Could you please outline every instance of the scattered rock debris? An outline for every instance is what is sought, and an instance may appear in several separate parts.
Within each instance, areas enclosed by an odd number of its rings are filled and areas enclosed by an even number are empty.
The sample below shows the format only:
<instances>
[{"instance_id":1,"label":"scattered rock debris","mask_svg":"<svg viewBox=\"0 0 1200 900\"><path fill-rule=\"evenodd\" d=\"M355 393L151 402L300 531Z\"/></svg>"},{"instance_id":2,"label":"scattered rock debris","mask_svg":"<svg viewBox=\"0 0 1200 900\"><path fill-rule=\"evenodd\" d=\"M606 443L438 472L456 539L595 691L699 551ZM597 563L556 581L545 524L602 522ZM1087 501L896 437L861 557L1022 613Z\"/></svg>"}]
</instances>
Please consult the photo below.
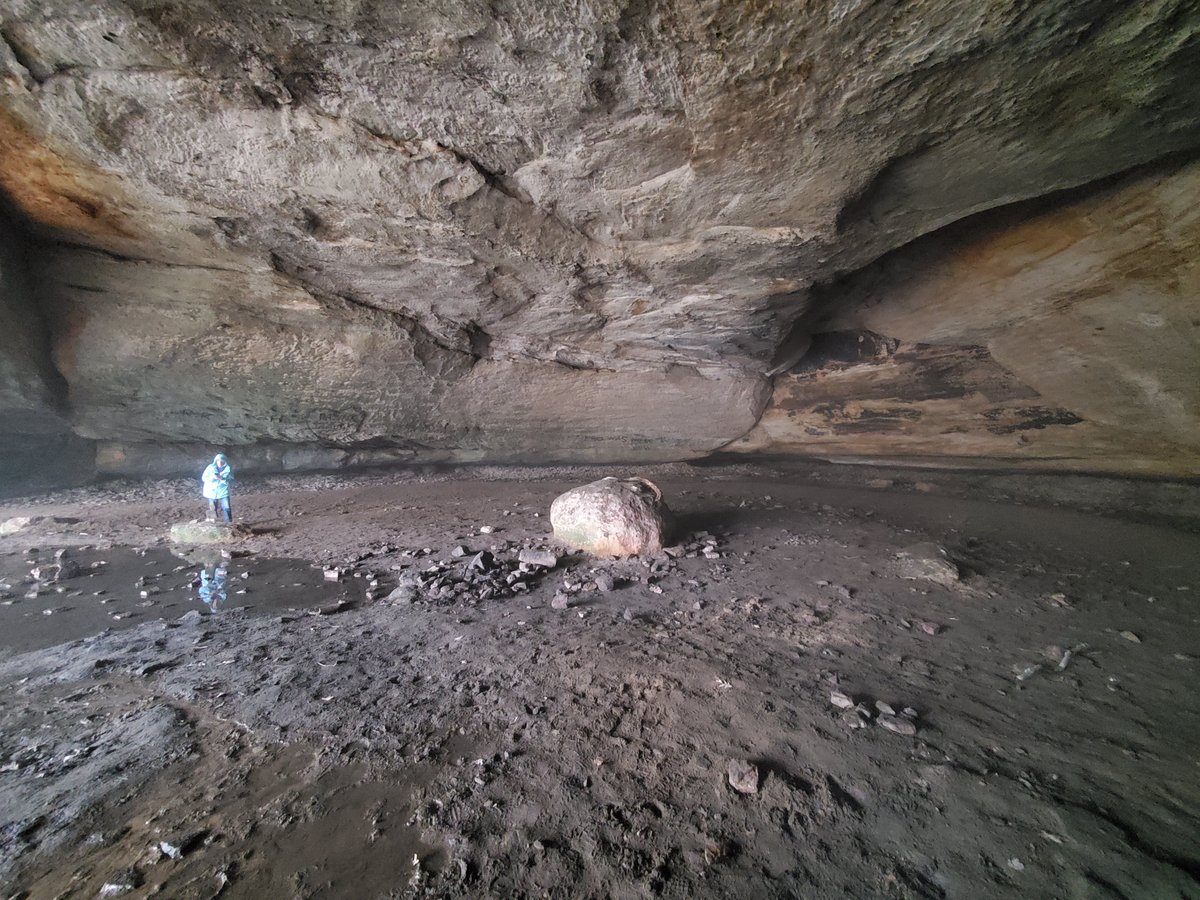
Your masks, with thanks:
<instances>
[{"instance_id":1,"label":"scattered rock debris","mask_svg":"<svg viewBox=\"0 0 1200 900\"><path fill-rule=\"evenodd\" d=\"M508 598L528 592L540 582L548 571L559 565L559 558L552 551L513 547L507 544L495 550L482 550L470 556L451 553L451 559L433 562L416 571L406 571L399 575L397 585L386 597L387 601L408 603L415 602L440 603L460 601L470 603Z\"/></svg>"},{"instance_id":2,"label":"scattered rock debris","mask_svg":"<svg viewBox=\"0 0 1200 900\"><path fill-rule=\"evenodd\" d=\"M838 690L832 690L830 694L830 704L843 711L843 717L846 724L853 729L859 729L873 723L895 733L914 737L918 730L917 726L918 712L911 707L905 706L898 716L894 706L886 701L876 699L872 702L856 700L850 695Z\"/></svg>"},{"instance_id":3,"label":"scattered rock debris","mask_svg":"<svg viewBox=\"0 0 1200 900\"><path fill-rule=\"evenodd\" d=\"M830 702L836 707L843 709L851 709L855 707L856 703L851 697L844 693L839 691L832 691L830 697Z\"/></svg>"},{"instance_id":4,"label":"scattered rock debris","mask_svg":"<svg viewBox=\"0 0 1200 900\"><path fill-rule=\"evenodd\" d=\"M930 542L923 542L906 548L896 554L900 576L907 579L928 581L947 586L952 586L958 583L961 576L959 568L951 559L948 551L940 545Z\"/></svg>"},{"instance_id":5,"label":"scattered rock debris","mask_svg":"<svg viewBox=\"0 0 1200 900\"><path fill-rule=\"evenodd\" d=\"M549 550L523 549L518 553L518 561L527 565L538 566L545 568L553 568L557 566L559 561L557 554Z\"/></svg>"},{"instance_id":6,"label":"scattered rock debris","mask_svg":"<svg viewBox=\"0 0 1200 900\"><path fill-rule=\"evenodd\" d=\"M727 766L727 779L730 786L736 791L743 794L756 794L759 789L759 771L756 765L744 760L731 760Z\"/></svg>"},{"instance_id":7,"label":"scattered rock debris","mask_svg":"<svg viewBox=\"0 0 1200 900\"><path fill-rule=\"evenodd\" d=\"M1126 895L1188 896L1190 872L1163 859L1190 860L1188 847L1171 843L1198 797L1185 776L1173 781L1180 800L1166 821L1150 776L1192 771L1187 743L1165 737L1197 712L1186 685L1195 672L1189 609L1173 586L1192 578L1185 538L1155 528L1135 575L1109 565L1111 543L1139 531L1126 523L1073 516L1028 538L1044 510L991 506L978 518L1008 521L970 542L935 509L922 524L899 518L939 498L870 492L880 514L868 517L816 488L757 483L694 479L671 486L685 524L662 551L631 559L590 560L553 545L526 487L441 485L419 500L405 484L357 495L267 492L247 502L273 531L236 545L261 557L227 556L231 602L256 603L267 554L302 556L294 607L255 617L252 606L215 617L195 601L194 566L177 574L152 554L125 562L123 544L188 513L185 504L89 506L89 522L69 530L38 522L11 539L0 583L0 612L51 629L85 603L103 617L95 632L0 660L0 787L13 814L0 831L0 866L38 896L98 896L105 884L130 896L283 896L350 877L362 896L474 897L561 894L688 896L937 896L942 885L969 885L981 896L1009 896L1036 868L1040 889L1065 896L1092 873ZM970 580L951 591L901 575L897 552L926 536L970 560ZM103 557L131 566L134 574L97 589ZM1037 682L1014 686L1009 647L1023 670L1036 661ZM196 610L163 608L174 591L191 591ZM336 853L341 835L364 844L351 864ZM103 550L82 553L82 530L106 535ZM1073 750L1102 750L1104 763L1084 770ZM1104 816L1139 822L1137 844ZM79 576L54 578L51 567L78 560ZM135 617L104 634L110 609ZM494 509L477 499L492 490L509 492ZM1136 611L1138 648L1121 637ZM191 840L200 824L218 824L212 839ZM503 522L499 533L481 537L478 521ZM553 496L570 477L543 489L542 511ZM952 808L954 828L928 828ZM233 588L249 585L253 600L235 600ZM363 546L363 529L388 529Z\"/></svg>"}]
</instances>

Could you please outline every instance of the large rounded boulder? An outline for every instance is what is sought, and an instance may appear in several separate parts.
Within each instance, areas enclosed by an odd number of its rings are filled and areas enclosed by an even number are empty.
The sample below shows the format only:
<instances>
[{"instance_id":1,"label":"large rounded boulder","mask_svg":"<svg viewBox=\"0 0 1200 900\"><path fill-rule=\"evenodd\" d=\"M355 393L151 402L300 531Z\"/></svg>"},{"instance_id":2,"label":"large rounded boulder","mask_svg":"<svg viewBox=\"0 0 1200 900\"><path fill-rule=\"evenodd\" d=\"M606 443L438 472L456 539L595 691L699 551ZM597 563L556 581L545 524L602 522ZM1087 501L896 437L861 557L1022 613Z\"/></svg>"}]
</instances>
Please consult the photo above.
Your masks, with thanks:
<instances>
[{"instance_id":1,"label":"large rounded boulder","mask_svg":"<svg viewBox=\"0 0 1200 900\"><path fill-rule=\"evenodd\" d=\"M555 539L596 556L632 556L660 552L669 532L670 514L660 489L647 479L607 477L570 490L555 499L551 507L550 515Z\"/></svg>"}]
</instances>

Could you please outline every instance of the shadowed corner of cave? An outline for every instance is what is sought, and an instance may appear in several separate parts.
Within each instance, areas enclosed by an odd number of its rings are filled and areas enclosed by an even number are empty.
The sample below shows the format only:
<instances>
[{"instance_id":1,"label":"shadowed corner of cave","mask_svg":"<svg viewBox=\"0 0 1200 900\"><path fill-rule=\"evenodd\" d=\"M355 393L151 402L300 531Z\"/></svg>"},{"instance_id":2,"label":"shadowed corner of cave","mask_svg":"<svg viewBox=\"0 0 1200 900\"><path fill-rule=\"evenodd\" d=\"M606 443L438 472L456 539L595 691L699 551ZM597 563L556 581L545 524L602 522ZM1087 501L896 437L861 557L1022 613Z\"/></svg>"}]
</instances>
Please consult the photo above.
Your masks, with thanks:
<instances>
[{"instance_id":1,"label":"shadowed corner of cave","mask_svg":"<svg viewBox=\"0 0 1200 900\"><path fill-rule=\"evenodd\" d=\"M93 443L77 435L71 427L68 414L67 384L52 363L50 330L40 303L30 258L37 250L30 245L28 223L5 197L0 197L0 330L3 352L0 356L0 415L4 418L0 436L0 456L3 460L0 493L10 495L87 483L95 477Z\"/></svg>"},{"instance_id":2,"label":"shadowed corner of cave","mask_svg":"<svg viewBox=\"0 0 1200 900\"><path fill-rule=\"evenodd\" d=\"M0 0L0 897L544 897L1099 898L1200 897L1196 598L1200 580L1200 13L1187 3L623 3L356 4Z\"/></svg>"}]
</instances>

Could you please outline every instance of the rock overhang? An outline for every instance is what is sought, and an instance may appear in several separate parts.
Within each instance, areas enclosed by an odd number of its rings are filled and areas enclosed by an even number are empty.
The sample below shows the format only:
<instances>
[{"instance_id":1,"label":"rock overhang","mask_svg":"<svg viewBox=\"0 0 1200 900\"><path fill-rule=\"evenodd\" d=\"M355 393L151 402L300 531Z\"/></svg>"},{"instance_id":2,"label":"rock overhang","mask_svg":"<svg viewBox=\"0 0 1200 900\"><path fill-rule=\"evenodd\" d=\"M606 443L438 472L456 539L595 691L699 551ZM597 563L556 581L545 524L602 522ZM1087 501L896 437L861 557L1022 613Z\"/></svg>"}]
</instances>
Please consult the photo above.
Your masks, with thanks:
<instances>
[{"instance_id":1,"label":"rock overhang","mask_svg":"<svg viewBox=\"0 0 1200 900\"><path fill-rule=\"evenodd\" d=\"M77 433L119 448L140 444L325 447L349 455L382 444L415 458L628 461L694 458L743 438L769 406L769 372L786 367L845 300L841 278L958 221L1189 152L1200 143L1200 100L1190 86L1198 18L1181 7L1065 2L973 8L933 3L906 11L871 3L850 11L823 4L590 4L578 12L516 0L481 10L436 11L382 4L278 5L0 2L0 136L6 197L29 227L27 266L66 392L58 407ZM1087 445L1121 445L1130 472L1150 449L1118 436L1068 371L1049 380L1002 348L1009 304L1038 303L1037 288L1017 286L982 303L985 335L954 336L959 348L986 346L1001 370L1040 396L1026 408L1062 409L1086 422L1051 451L1008 453L950 430L905 443L859 417L854 446L829 447L801 428L732 445L799 453L962 458L1087 468ZM1170 437L1183 450L1196 445L1186 417L1187 390L1168 380L1151 418L1185 424ZM965 403L946 427L993 435L987 409ZM901 321L880 332L914 345L930 342ZM899 297L895 309L938 307ZM873 300L885 311L894 300L881 288ZM784 374L775 407L794 390ZM1184 333L1169 353L1195 347ZM818 406L822 387L804 384ZM1157 468L1185 475L1179 461Z\"/></svg>"}]
</instances>

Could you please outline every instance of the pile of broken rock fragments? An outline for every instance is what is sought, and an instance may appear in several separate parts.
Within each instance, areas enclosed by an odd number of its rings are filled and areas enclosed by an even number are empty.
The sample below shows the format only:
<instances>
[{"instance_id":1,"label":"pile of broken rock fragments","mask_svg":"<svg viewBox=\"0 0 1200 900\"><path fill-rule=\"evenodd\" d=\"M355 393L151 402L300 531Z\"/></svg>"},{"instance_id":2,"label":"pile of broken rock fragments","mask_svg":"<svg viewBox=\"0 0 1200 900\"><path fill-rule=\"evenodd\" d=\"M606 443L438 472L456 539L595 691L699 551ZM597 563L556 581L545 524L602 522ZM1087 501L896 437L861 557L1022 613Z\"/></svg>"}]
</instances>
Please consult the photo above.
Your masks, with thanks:
<instances>
[{"instance_id":1,"label":"pile of broken rock fragments","mask_svg":"<svg viewBox=\"0 0 1200 900\"><path fill-rule=\"evenodd\" d=\"M432 562L419 571L406 571L399 576L398 584L385 599L392 602L469 603L507 598L529 591L552 569L558 565L559 557L551 550L506 548L495 550L483 550L473 553L464 546L457 546L451 552L451 559Z\"/></svg>"},{"instance_id":2,"label":"pile of broken rock fragments","mask_svg":"<svg viewBox=\"0 0 1200 900\"><path fill-rule=\"evenodd\" d=\"M830 701L832 705L842 710L843 721L852 729L865 728L873 722L887 730L905 736L917 736L919 712L910 707L904 707L898 714L893 706L882 700L875 700L873 706L863 701L857 701L849 695L841 691L833 690L830 695Z\"/></svg>"},{"instance_id":3,"label":"pile of broken rock fragments","mask_svg":"<svg viewBox=\"0 0 1200 900\"><path fill-rule=\"evenodd\" d=\"M404 555L412 554L413 562L391 567L396 576L396 586L382 598L385 602L438 604L465 603L472 605L480 602L507 599L528 592L540 584L553 569L563 573L563 582L550 604L554 609L567 609L577 594L592 592L607 593L631 581L642 581L652 593L663 593L655 582L676 569L678 559L702 557L709 560L720 560L724 555L718 548L718 539L707 532L698 532L652 556L627 562L649 571L644 577L626 576L607 570L618 561L591 560L599 565L585 574L572 575L569 568L580 559L551 549L523 547L507 543L476 551L459 544L439 559L429 550L405 551ZM336 579L345 574L344 568L327 568L326 578ZM389 576L377 571L370 581L371 588ZM351 561L358 564L376 554L370 553Z\"/></svg>"}]
</instances>

